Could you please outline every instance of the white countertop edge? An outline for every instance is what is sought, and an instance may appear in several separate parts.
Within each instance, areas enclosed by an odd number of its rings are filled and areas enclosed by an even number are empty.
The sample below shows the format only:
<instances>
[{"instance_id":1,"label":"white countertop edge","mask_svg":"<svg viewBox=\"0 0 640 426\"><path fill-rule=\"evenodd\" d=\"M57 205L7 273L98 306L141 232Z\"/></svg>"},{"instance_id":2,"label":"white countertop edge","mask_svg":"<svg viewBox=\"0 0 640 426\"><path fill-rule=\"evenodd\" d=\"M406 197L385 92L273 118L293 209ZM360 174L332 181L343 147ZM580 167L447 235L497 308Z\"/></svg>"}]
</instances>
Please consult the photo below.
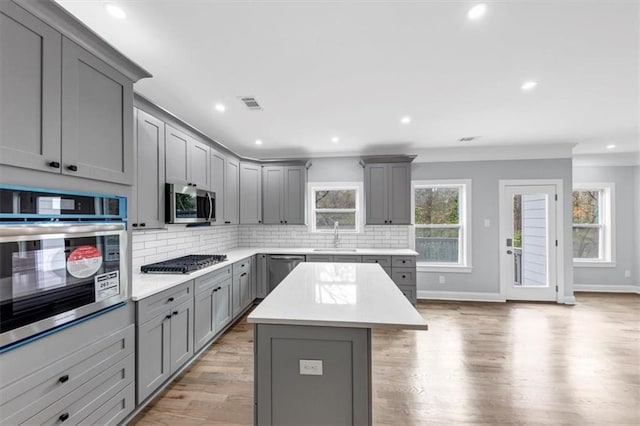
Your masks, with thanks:
<instances>
[{"instance_id":1,"label":"white countertop edge","mask_svg":"<svg viewBox=\"0 0 640 426\"><path fill-rule=\"evenodd\" d=\"M286 318L279 319L252 317L250 315L247 319L247 323L259 324L282 325L309 326L324 326L329 327L352 328L396 329L417 330L427 331L428 327L427 323L421 324L391 323L357 322L342 321L322 320L286 319Z\"/></svg>"}]
</instances>

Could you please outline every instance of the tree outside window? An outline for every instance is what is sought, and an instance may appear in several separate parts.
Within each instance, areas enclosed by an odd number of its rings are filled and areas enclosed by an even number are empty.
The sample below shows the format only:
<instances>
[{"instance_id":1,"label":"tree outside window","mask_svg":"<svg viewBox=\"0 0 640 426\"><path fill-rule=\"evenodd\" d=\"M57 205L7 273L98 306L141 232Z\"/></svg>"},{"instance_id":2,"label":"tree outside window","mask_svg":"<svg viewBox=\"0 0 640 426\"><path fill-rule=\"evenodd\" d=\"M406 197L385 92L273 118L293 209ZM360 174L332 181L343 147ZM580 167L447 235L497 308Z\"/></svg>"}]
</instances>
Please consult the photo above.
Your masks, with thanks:
<instances>
[{"instance_id":1,"label":"tree outside window","mask_svg":"<svg viewBox=\"0 0 640 426\"><path fill-rule=\"evenodd\" d=\"M603 223L601 203L603 198L601 190L583 190L573 192L572 208L573 216L573 257L577 259L599 259L603 258L602 241L604 227Z\"/></svg>"},{"instance_id":2,"label":"tree outside window","mask_svg":"<svg viewBox=\"0 0 640 426\"><path fill-rule=\"evenodd\" d=\"M419 255L417 261L437 263L461 263L461 214L460 210L461 186L423 186L415 188L415 247Z\"/></svg>"},{"instance_id":3,"label":"tree outside window","mask_svg":"<svg viewBox=\"0 0 640 426\"><path fill-rule=\"evenodd\" d=\"M335 223L338 222L340 231L355 232L359 232L359 189L356 187L323 185L311 187L311 196L312 232L333 232Z\"/></svg>"}]
</instances>

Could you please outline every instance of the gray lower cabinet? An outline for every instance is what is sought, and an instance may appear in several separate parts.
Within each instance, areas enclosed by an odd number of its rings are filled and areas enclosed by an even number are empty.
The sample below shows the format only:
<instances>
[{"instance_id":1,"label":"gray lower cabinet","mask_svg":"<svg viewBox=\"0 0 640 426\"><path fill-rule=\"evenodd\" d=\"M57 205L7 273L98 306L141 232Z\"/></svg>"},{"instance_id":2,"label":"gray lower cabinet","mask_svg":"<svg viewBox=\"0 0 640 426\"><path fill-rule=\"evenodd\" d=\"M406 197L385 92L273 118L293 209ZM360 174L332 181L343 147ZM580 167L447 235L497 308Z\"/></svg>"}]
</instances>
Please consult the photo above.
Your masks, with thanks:
<instances>
[{"instance_id":1,"label":"gray lower cabinet","mask_svg":"<svg viewBox=\"0 0 640 426\"><path fill-rule=\"evenodd\" d=\"M247 308L252 301L251 296L251 258L247 258L233 264L233 270L232 303L232 315L234 319Z\"/></svg>"},{"instance_id":2,"label":"gray lower cabinet","mask_svg":"<svg viewBox=\"0 0 640 426\"><path fill-rule=\"evenodd\" d=\"M193 340L194 336L193 319L194 300L193 295L193 280L137 302L137 316L138 320L137 333L137 399L138 405L142 402L189 360L193 354Z\"/></svg>"},{"instance_id":3,"label":"gray lower cabinet","mask_svg":"<svg viewBox=\"0 0 640 426\"><path fill-rule=\"evenodd\" d=\"M136 157L136 177L134 187L134 194L132 198L130 215L131 225L133 229L163 228L165 221L164 213L165 203L164 185L165 177L165 137L164 122L141 110L135 109L135 132L134 145Z\"/></svg>"},{"instance_id":4,"label":"gray lower cabinet","mask_svg":"<svg viewBox=\"0 0 640 426\"><path fill-rule=\"evenodd\" d=\"M216 271L195 279L194 322L194 351L197 351L206 345L217 334L227 325L231 322L232 316L232 267L230 266L220 270Z\"/></svg>"},{"instance_id":5,"label":"gray lower cabinet","mask_svg":"<svg viewBox=\"0 0 640 426\"><path fill-rule=\"evenodd\" d=\"M225 162L224 203L224 224L239 224L239 214L240 168L240 164L238 160L230 157L226 157Z\"/></svg>"},{"instance_id":6,"label":"gray lower cabinet","mask_svg":"<svg viewBox=\"0 0 640 426\"><path fill-rule=\"evenodd\" d=\"M260 164L247 162L240 162L240 188L239 192L240 204L240 224L258 224L262 223L262 167Z\"/></svg>"},{"instance_id":7,"label":"gray lower cabinet","mask_svg":"<svg viewBox=\"0 0 640 426\"><path fill-rule=\"evenodd\" d=\"M411 163L370 163L365 165L365 180L364 178L366 224L370 225L383 224L410 224L411 217L410 208Z\"/></svg>"},{"instance_id":8,"label":"gray lower cabinet","mask_svg":"<svg viewBox=\"0 0 640 426\"><path fill-rule=\"evenodd\" d=\"M305 200L307 173L305 166L263 166L263 204L262 211L264 224L305 224L306 220L305 213Z\"/></svg>"},{"instance_id":9,"label":"gray lower cabinet","mask_svg":"<svg viewBox=\"0 0 640 426\"><path fill-rule=\"evenodd\" d=\"M225 167L226 157L225 155L212 148L211 147L210 154L211 152L210 163L210 190L215 193L215 205L216 219L212 224L224 224L225 189L225 177L226 171Z\"/></svg>"},{"instance_id":10,"label":"gray lower cabinet","mask_svg":"<svg viewBox=\"0 0 640 426\"><path fill-rule=\"evenodd\" d=\"M133 393L135 362L134 350L135 346L135 328L133 324L123 329L112 333L87 346L81 348L13 382L3 384L0 390L0 424L56 424L68 421L70 425L82 422L89 423L86 419L102 419L99 424L117 424L134 409ZM112 410L114 397L124 401L116 411Z\"/></svg>"}]
</instances>

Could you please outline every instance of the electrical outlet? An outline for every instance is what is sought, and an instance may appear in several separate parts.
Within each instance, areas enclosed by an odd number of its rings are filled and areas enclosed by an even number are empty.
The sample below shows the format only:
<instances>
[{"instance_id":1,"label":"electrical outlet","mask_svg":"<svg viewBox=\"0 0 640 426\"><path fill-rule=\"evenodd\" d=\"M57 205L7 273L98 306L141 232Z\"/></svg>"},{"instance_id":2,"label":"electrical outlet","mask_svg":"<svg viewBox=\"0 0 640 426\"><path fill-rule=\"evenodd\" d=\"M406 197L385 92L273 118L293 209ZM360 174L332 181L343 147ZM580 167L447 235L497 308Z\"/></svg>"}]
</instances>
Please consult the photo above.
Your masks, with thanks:
<instances>
[{"instance_id":1,"label":"electrical outlet","mask_svg":"<svg viewBox=\"0 0 640 426\"><path fill-rule=\"evenodd\" d=\"M323 376L323 360L304 360L300 359L299 362L299 375L314 375Z\"/></svg>"},{"instance_id":2,"label":"electrical outlet","mask_svg":"<svg viewBox=\"0 0 640 426\"><path fill-rule=\"evenodd\" d=\"M624 273L625 278L630 278L631 276L631 271L629 270L625 270Z\"/></svg>"},{"instance_id":3,"label":"electrical outlet","mask_svg":"<svg viewBox=\"0 0 640 426\"><path fill-rule=\"evenodd\" d=\"M440 275L439 278L439 284L445 284L445 276Z\"/></svg>"}]
</instances>

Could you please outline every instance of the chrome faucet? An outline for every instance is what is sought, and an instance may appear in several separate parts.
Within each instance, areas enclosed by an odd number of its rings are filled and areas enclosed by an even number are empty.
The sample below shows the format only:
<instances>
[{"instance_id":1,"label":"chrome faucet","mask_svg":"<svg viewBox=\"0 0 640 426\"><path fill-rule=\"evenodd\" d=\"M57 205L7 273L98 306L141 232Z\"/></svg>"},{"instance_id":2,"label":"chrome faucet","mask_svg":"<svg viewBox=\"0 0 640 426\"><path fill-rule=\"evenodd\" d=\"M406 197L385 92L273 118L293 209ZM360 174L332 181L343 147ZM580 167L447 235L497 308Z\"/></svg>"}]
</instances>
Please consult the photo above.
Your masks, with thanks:
<instances>
[{"instance_id":1,"label":"chrome faucet","mask_svg":"<svg viewBox=\"0 0 640 426\"><path fill-rule=\"evenodd\" d=\"M339 235L339 223L336 221L334 224L334 238L333 242L334 248L338 248L340 240Z\"/></svg>"}]
</instances>

